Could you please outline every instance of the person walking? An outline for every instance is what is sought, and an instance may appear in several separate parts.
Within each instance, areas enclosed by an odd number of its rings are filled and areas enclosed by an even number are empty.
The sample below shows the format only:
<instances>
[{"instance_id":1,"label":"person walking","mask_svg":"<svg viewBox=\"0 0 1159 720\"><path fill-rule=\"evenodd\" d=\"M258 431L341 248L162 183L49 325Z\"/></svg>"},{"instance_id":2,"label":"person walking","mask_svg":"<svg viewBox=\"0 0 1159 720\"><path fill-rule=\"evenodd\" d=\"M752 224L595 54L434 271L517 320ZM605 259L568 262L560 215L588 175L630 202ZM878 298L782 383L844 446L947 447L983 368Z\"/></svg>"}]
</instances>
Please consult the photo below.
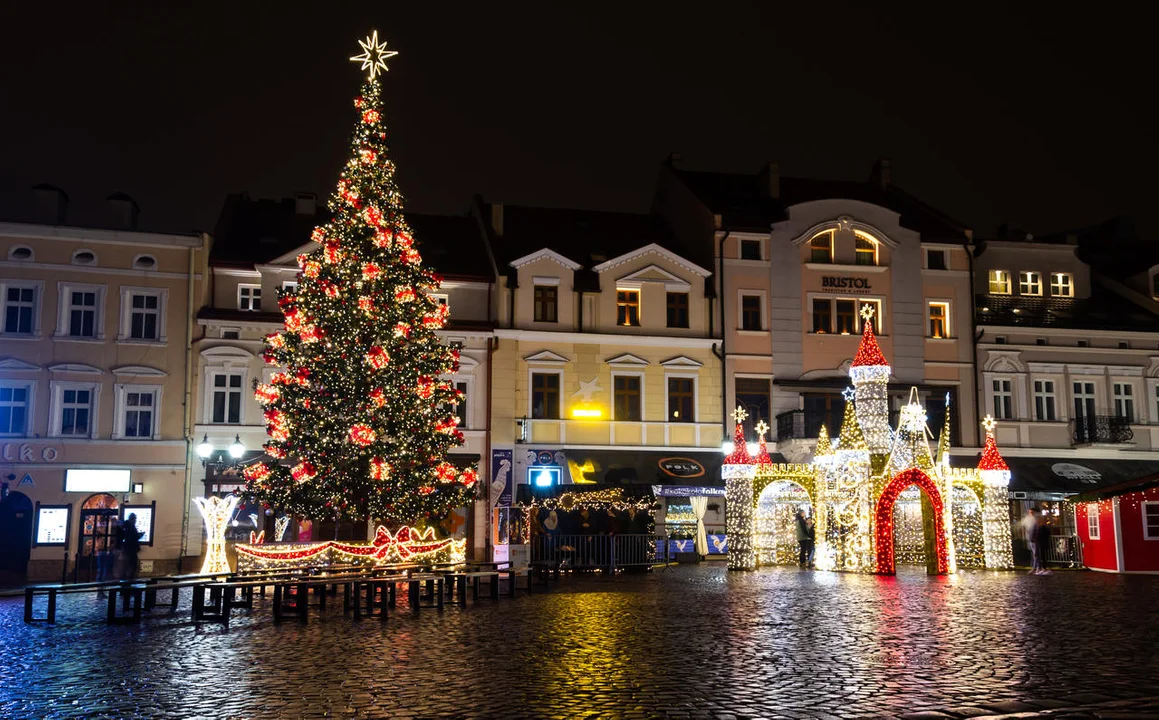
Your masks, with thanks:
<instances>
[{"instance_id":1,"label":"person walking","mask_svg":"<svg viewBox=\"0 0 1159 720\"><path fill-rule=\"evenodd\" d=\"M1037 508L1032 507L1028 509L1026 514L1020 523L1023 539L1031 553L1032 562L1031 567L1030 574L1036 574L1042 567L1040 563L1038 548L1038 512Z\"/></svg>"},{"instance_id":2,"label":"person walking","mask_svg":"<svg viewBox=\"0 0 1159 720\"><path fill-rule=\"evenodd\" d=\"M138 554L140 546L140 539L143 533L136 528L136 513L130 513L121 527L122 578L128 580L136 578L138 567Z\"/></svg>"},{"instance_id":3,"label":"person walking","mask_svg":"<svg viewBox=\"0 0 1159 720\"><path fill-rule=\"evenodd\" d=\"M796 535L799 546L798 561L799 567L803 568L807 567L809 556L809 534L803 509L796 512Z\"/></svg>"},{"instance_id":4,"label":"person walking","mask_svg":"<svg viewBox=\"0 0 1159 720\"><path fill-rule=\"evenodd\" d=\"M814 568L815 544L815 532L816 532L814 520L811 516L806 520L807 540L807 567Z\"/></svg>"},{"instance_id":5,"label":"person walking","mask_svg":"<svg viewBox=\"0 0 1159 720\"><path fill-rule=\"evenodd\" d=\"M1040 518L1036 530L1036 551L1038 563L1038 568L1035 574L1040 575L1049 575L1053 572L1046 568L1045 563L1045 558L1052 541L1052 528L1050 515L1044 512Z\"/></svg>"}]
</instances>

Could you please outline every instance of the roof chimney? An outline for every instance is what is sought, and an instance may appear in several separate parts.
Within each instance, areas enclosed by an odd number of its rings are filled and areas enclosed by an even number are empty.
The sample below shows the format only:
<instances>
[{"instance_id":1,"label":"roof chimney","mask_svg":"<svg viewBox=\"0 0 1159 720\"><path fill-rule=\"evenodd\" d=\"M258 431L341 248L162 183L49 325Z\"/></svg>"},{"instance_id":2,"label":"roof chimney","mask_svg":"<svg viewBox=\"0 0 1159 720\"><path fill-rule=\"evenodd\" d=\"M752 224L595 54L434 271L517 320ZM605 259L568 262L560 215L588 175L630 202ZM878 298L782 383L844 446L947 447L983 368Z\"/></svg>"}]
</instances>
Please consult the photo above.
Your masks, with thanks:
<instances>
[{"instance_id":1,"label":"roof chimney","mask_svg":"<svg viewBox=\"0 0 1159 720\"><path fill-rule=\"evenodd\" d=\"M871 173L870 182L883 190L891 183L891 175L890 160L886 158L880 158L874 164Z\"/></svg>"},{"instance_id":2,"label":"roof chimney","mask_svg":"<svg viewBox=\"0 0 1159 720\"><path fill-rule=\"evenodd\" d=\"M499 203L491 204L491 225L493 230L497 235L502 236L504 232L504 206Z\"/></svg>"},{"instance_id":3,"label":"roof chimney","mask_svg":"<svg viewBox=\"0 0 1159 720\"><path fill-rule=\"evenodd\" d=\"M116 229L136 230L137 226L139 213L139 207L132 197L122 192L118 192L108 196L107 200L109 205L111 224Z\"/></svg>"},{"instance_id":4,"label":"roof chimney","mask_svg":"<svg viewBox=\"0 0 1159 720\"><path fill-rule=\"evenodd\" d=\"M62 225L66 223L69 198L65 192L58 187L48 184L40 184L33 187L35 214L36 222L45 224Z\"/></svg>"},{"instance_id":5,"label":"roof chimney","mask_svg":"<svg viewBox=\"0 0 1159 720\"><path fill-rule=\"evenodd\" d=\"M766 181L766 190L769 197L773 199L779 199L780 193L780 185L779 164L772 162L768 162L765 169L764 173Z\"/></svg>"},{"instance_id":6,"label":"roof chimney","mask_svg":"<svg viewBox=\"0 0 1159 720\"><path fill-rule=\"evenodd\" d=\"M317 210L317 198L315 193L299 192L295 194L295 211L297 215L314 216Z\"/></svg>"}]
</instances>

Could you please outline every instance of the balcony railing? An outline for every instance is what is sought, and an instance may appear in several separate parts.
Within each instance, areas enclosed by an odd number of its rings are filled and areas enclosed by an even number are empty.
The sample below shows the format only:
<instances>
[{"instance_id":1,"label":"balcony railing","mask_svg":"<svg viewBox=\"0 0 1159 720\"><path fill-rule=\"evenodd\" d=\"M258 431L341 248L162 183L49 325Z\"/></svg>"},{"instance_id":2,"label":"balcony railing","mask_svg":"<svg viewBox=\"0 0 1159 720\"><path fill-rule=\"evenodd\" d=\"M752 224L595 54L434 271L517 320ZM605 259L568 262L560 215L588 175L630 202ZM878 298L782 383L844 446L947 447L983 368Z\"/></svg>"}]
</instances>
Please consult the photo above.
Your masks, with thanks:
<instances>
[{"instance_id":1,"label":"balcony railing","mask_svg":"<svg viewBox=\"0 0 1159 720\"><path fill-rule=\"evenodd\" d=\"M1111 415L1093 415L1071 419L1070 425L1073 444L1078 445L1097 443L1106 443L1110 444L1127 443L1133 441L1133 434L1130 418Z\"/></svg>"}]
</instances>

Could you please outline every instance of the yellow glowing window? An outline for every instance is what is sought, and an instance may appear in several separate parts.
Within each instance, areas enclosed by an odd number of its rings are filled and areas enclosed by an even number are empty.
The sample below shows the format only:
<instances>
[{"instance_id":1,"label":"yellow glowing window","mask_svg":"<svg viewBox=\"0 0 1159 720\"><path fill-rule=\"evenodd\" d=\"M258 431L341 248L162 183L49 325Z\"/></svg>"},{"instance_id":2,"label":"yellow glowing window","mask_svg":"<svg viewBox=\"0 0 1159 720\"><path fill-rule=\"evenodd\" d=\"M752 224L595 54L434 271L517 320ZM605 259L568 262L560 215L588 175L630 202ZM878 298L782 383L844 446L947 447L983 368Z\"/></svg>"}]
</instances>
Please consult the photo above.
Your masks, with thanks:
<instances>
[{"instance_id":1,"label":"yellow glowing window","mask_svg":"<svg viewBox=\"0 0 1159 720\"><path fill-rule=\"evenodd\" d=\"M1002 270L989 270L989 292L992 294L1011 294L1011 280L1009 272Z\"/></svg>"},{"instance_id":2,"label":"yellow glowing window","mask_svg":"<svg viewBox=\"0 0 1159 720\"><path fill-rule=\"evenodd\" d=\"M1051 274L1051 295L1055 297L1073 297L1074 293L1073 284L1073 277L1070 273L1056 272Z\"/></svg>"},{"instance_id":3,"label":"yellow glowing window","mask_svg":"<svg viewBox=\"0 0 1159 720\"><path fill-rule=\"evenodd\" d=\"M639 290L617 290L617 324L624 326L640 326L639 316L640 308Z\"/></svg>"},{"instance_id":4,"label":"yellow glowing window","mask_svg":"<svg viewBox=\"0 0 1159 720\"><path fill-rule=\"evenodd\" d=\"M949 322L949 307L948 303L942 302L931 302L929 305L929 337L939 339L950 337Z\"/></svg>"},{"instance_id":5,"label":"yellow glowing window","mask_svg":"<svg viewBox=\"0 0 1159 720\"><path fill-rule=\"evenodd\" d=\"M1019 276L1019 280L1020 294L1027 296L1042 296L1042 282L1041 273L1034 271L1020 271Z\"/></svg>"},{"instance_id":6,"label":"yellow glowing window","mask_svg":"<svg viewBox=\"0 0 1159 720\"><path fill-rule=\"evenodd\" d=\"M858 234L856 237L856 251L855 260L857 265L865 265L874 266L878 264L878 245L877 241L869 237Z\"/></svg>"},{"instance_id":7,"label":"yellow glowing window","mask_svg":"<svg viewBox=\"0 0 1159 720\"><path fill-rule=\"evenodd\" d=\"M810 256L810 262L815 263L822 263L829 264L833 262L833 235L832 231L828 231L819 234L813 237L810 242L811 255Z\"/></svg>"}]
</instances>

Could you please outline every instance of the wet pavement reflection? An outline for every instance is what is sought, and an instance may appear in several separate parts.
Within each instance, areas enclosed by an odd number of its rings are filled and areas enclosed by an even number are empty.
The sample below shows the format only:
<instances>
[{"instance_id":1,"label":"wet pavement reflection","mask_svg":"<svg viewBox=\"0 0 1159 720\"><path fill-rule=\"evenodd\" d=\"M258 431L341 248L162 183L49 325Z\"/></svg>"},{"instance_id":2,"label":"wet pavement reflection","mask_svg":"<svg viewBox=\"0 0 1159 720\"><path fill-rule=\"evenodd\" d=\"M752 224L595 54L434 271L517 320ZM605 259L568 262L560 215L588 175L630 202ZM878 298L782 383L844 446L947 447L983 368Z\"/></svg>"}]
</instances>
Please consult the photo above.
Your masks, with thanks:
<instances>
[{"instance_id":1,"label":"wet pavement reflection","mask_svg":"<svg viewBox=\"0 0 1159 720\"><path fill-rule=\"evenodd\" d=\"M238 615L228 631L216 626L192 627L186 611L154 616L138 627L107 627L99 599L62 595L57 627L23 625L21 598L0 598L0 717L150 717L275 718L302 717L881 717L925 710L951 710L1028 699L1059 699L1091 693L1108 699L1159 696L1159 579L1060 571L1049 577L979 572L938 579L905 568L894 578L776 569L734 574L715 563L641 575L567 576L547 593L411 615L404 606L385 623L343 617L340 602L306 624L273 622L267 605Z\"/></svg>"}]
</instances>

